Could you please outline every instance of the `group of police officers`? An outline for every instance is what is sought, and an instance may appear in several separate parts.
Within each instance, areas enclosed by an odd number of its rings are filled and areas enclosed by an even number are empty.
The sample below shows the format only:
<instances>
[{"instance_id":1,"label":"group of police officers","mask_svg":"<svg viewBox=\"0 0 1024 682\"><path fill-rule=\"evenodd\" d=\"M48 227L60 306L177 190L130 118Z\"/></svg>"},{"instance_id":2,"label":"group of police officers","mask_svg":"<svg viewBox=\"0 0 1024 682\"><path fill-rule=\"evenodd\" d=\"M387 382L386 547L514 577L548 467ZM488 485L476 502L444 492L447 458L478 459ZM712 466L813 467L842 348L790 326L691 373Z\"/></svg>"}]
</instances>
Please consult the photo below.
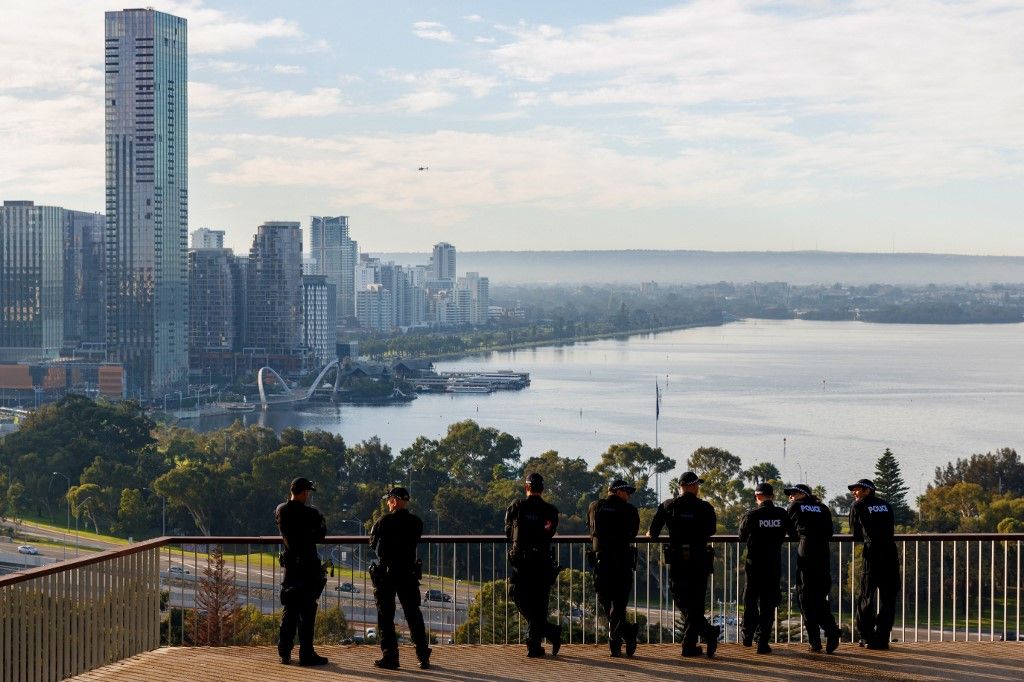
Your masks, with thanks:
<instances>
[{"instance_id":1,"label":"group of police officers","mask_svg":"<svg viewBox=\"0 0 1024 682\"><path fill-rule=\"evenodd\" d=\"M833 533L832 513L805 483L783 489L790 505L775 506L773 485L761 482L755 488L756 505L741 520L739 538L746 546L742 645L768 655L776 608L780 603L781 549L787 538L798 542L797 559L798 597L811 651L832 653L839 647L840 633L827 598L832 586L829 543ZM673 600L683 616L682 657L715 656L721 629L706 620L705 611L708 579L714 567L714 551L709 542L718 524L713 506L699 497L700 477L688 471L679 478L679 495L659 505L647 535L656 540L666 528L669 540L662 546ZM406 488L394 487L384 496L389 510L370 530L370 544L379 559L369 567L378 612L378 636L383 655L373 665L389 670L400 666L394 619L396 597L402 605L420 668L429 669L430 650L420 605L419 582L423 573L415 552L423 530L423 521L408 511L410 496ZM509 594L527 625L527 658L545 657L544 639L556 655L561 647L561 628L548 620L550 590L560 570L551 542L558 525L558 509L543 499L544 478L533 472L524 479L525 497L512 502L505 514L505 534L509 542ZM289 664L297 631L300 666L325 665L328 661L313 650L313 632L318 600L327 578L315 548L327 535L323 516L308 502L316 484L302 477L292 481L290 499L274 512L284 543L281 599L283 610L278 649L282 663ZM637 561L636 540L640 523L638 509L628 501L636 489L621 479L610 483L607 497L590 503L586 519L592 542L586 557L594 572L597 598L607 617L610 655L632 657L637 649L638 625L627 620L627 608ZM863 543L863 564L856 614L861 647L888 650L900 580L892 509L888 502L877 496L872 481L864 478L849 486L855 499L848 518L854 541Z\"/></svg>"}]
</instances>

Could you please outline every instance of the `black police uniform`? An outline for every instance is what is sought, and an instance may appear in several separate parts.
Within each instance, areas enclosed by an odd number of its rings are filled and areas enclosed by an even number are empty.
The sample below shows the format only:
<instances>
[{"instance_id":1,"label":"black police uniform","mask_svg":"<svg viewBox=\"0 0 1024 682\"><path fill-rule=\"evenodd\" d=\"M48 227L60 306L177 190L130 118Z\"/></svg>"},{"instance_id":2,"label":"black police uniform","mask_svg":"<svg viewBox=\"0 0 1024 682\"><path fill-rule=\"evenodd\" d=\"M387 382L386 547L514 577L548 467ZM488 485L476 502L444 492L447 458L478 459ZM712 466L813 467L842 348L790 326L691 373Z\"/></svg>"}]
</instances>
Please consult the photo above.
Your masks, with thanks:
<instances>
[{"instance_id":1,"label":"black police uniform","mask_svg":"<svg viewBox=\"0 0 1024 682\"><path fill-rule=\"evenodd\" d=\"M560 628L555 624L548 622L550 588L557 576L550 548L550 540L557 528L558 512L555 506L545 501L538 495L530 495L524 499L518 499L508 507L505 517L505 535L512 543L509 551L510 571L510 593L517 608L528 624L527 648L529 656L541 656L544 652L540 641L546 637L553 644L553 655L560 645Z\"/></svg>"},{"instance_id":2,"label":"black police uniform","mask_svg":"<svg viewBox=\"0 0 1024 682\"><path fill-rule=\"evenodd\" d=\"M807 496L790 504L787 510L799 537L797 560L798 597L801 610L807 628L809 644L816 650L821 647L821 629L837 644L840 632L833 615L828 599L832 584L830 540L834 530L832 516L828 507L814 496Z\"/></svg>"},{"instance_id":3,"label":"black police uniform","mask_svg":"<svg viewBox=\"0 0 1024 682\"><path fill-rule=\"evenodd\" d=\"M378 638L385 662L397 664L398 658L397 636L394 622L396 596L401 604L420 663L426 665L430 653L423 616L420 608L421 600L419 589L419 566L416 555L416 548L423 531L422 520L405 509L397 509L378 520L370 530L370 545L379 558L379 565L372 576L377 610Z\"/></svg>"},{"instance_id":4,"label":"black police uniform","mask_svg":"<svg viewBox=\"0 0 1024 682\"><path fill-rule=\"evenodd\" d=\"M326 535L325 517L314 507L306 505L296 500L289 500L275 508L275 519L285 547L282 559L284 570L281 594L281 601L283 606L278 649L280 656L285 662L289 659L297 630L299 643L300 663L315 656L313 649L314 626L319 597L326 583L325 573L316 549L316 544L323 541Z\"/></svg>"},{"instance_id":5,"label":"black police uniform","mask_svg":"<svg viewBox=\"0 0 1024 682\"><path fill-rule=\"evenodd\" d=\"M789 516L785 510L775 505L771 499L766 499L755 508L748 511L741 520L739 535L740 542L746 542L744 603L743 628L744 643L749 645L756 636L760 652L770 651L769 642L774 621L775 611L781 600L780 582L781 576L781 548L787 536L796 537L796 531Z\"/></svg>"},{"instance_id":6,"label":"black police uniform","mask_svg":"<svg viewBox=\"0 0 1024 682\"><path fill-rule=\"evenodd\" d=\"M854 541L864 541L863 562L857 605L857 625L861 638L872 648L887 648L895 617L896 601L900 586L899 559L894 537L895 520L891 505L885 500L872 493L853 503L848 517ZM876 609L876 589L878 594Z\"/></svg>"},{"instance_id":7,"label":"black police uniform","mask_svg":"<svg viewBox=\"0 0 1024 682\"><path fill-rule=\"evenodd\" d=\"M632 586L636 554L632 545L639 530L640 519L636 507L612 493L605 499L592 502L588 509L588 526L592 539L592 548L595 560L595 584L598 600L607 615L609 626L609 645L613 656L619 655L623 641L627 641L627 654L631 655L636 645L637 625L628 623L626 618L628 601Z\"/></svg>"},{"instance_id":8,"label":"black police uniform","mask_svg":"<svg viewBox=\"0 0 1024 682\"><path fill-rule=\"evenodd\" d=\"M678 497L664 502L659 506L650 528L651 538L658 538L663 526L667 525L669 533L669 547L665 557L669 564L669 576L671 592L676 606L684 616L683 652L688 655L700 653L697 647L698 638L702 636L709 645L709 656L717 645L718 628L710 625L705 617L705 608L708 578L713 564L713 555L707 544L711 536L716 532L717 518L713 506L692 493L686 492Z\"/></svg>"}]
</instances>

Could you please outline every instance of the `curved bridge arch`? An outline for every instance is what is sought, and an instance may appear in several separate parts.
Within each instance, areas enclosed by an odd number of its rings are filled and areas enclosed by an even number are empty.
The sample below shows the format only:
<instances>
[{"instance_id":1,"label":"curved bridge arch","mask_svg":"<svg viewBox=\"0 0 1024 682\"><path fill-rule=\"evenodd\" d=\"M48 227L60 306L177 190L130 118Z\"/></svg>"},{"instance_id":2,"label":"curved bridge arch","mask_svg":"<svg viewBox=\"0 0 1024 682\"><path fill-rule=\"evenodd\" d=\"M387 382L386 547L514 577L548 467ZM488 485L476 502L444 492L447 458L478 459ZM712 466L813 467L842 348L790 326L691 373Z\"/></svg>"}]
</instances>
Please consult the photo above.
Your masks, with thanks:
<instances>
[{"instance_id":1,"label":"curved bridge arch","mask_svg":"<svg viewBox=\"0 0 1024 682\"><path fill-rule=\"evenodd\" d=\"M321 370L304 395L296 395L289 387L287 383L274 369L268 366L260 368L257 375L257 381L261 405L264 410L269 403L266 392L265 383L265 373L269 372L285 389L282 402L292 402L309 399L314 393L322 380L332 369L337 369L332 389L332 399L336 398L341 382L340 360L336 359L329 363Z\"/></svg>"},{"instance_id":2,"label":"curved bridge arch","mask_svg":"<svg viewBox=\"0 0 1024 682\"><path fill-rule=\"evenodd\" d=\"M266 366L258 370L257 381L261 404L265 409L268 403L266 394L264 377L267 372L273 375L276 379L284 388L287 396L291 396L292 392L287 383L273 368Z\"/></svg>"}]
</instances>

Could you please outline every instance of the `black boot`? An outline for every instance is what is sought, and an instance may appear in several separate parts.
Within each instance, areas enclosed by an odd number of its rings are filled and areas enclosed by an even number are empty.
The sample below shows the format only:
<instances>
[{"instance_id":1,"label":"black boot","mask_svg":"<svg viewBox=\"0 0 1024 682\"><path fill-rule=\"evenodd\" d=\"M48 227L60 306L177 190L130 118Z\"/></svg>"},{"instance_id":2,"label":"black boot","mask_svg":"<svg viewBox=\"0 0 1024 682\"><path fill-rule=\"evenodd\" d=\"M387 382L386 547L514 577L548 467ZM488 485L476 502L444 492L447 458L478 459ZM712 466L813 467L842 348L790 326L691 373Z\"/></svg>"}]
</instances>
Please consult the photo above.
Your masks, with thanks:
<instances>
[{"instance_id":1,"label":"black boot","mask_svg":"<svg viewBox=\"0 0 1024 682\"><path fill-rule=\"evenodd\" d=\"M635 654L637 647L639 624L626 624L626 631L627 629L625 644L626 642L626 656L631 658Z\"/></svg>"},{"instance_id":2,"label":"black boot","mask_svg":"<svg viewBox=\"0 0 1024 682\"><path fill-rule=\"evenodd\" d=\"M826 640L825 651L829 654L833 653L839 647L841 631L837 628L836 630L826 635Z\"/></svg>"},{"instance_id":3,"label":"black boot","mask_svg":"<svg viewBox=\"0 0 1024 682\"><path fill-rule=\"evenodd\" d=\"M619 638L613 638L609 640L609 645L610 653L611 657L621 657L622 653L622 640Z\"/></svg>"},{"instance_id":4,"label":"black boot","mask_svg":"<svg viewBox=\"0 0 1024 682\"><path fill-rule=\"evenodd\" d=\"M561 628L556 624L549 624L549 630L548 628L547 638L551 646L551 655L553 656L558 654L562 643L561 638Z\"/></svg>"},{"instance_id":5,"label":"black boot","mask_svg":"<svg viewBox=\"0 0 1024 682\"><path fill-rule=\"evenodd\" d=\"M528 644L527 658L541 658L545 656L545 651L543 647L539 644L532 645Z\"/></svg>"},{"instance_id":6,"label":"black boot","mask_svg":"<svg viewBox=\"0 0 1024 682\"><path fill-rule=\"evenodd\" d=\"M689 644L691 645L684 644L682 648L681 655L684 657L694 657L703 655L703 648L695 644Z\"/></svg>"},{"instance_id":7,"label":"black boot","mask_svg":"<svg viewBox=\"0 0 1024 682\"><path fill-rule=\"evenodd\" d=\"M318 654L314 651L304 654L300 653L299 661L299 665L304 667L313 666L320 666L328 664L328 659Z\"/></svg>"},{"instance_id":8,"label":"black boot","mask_svg":"<svg viewBox=\"0 0 1024 682\"><path fill-rule=\"evenodd\" d=\"M373 662L373 665L378 668L385 669L394 670L399 668L399 658L397 653L391 654L385 653L382 658L378 659Z\"/></svg>"},{"instance_id":9,"label":"black boot","mask_svg":"<svg viewBox=\"0 0 1024 682\"><path fill-rule=\"evenodd\" d=\"M756 652L759 654L768 654L772 653L772 649L767 641L760 641L759 639L757 646Z\"/></svg>"},{"instance_id":10,"label":"black boot","mask_svg":"<svg viewBox=\"0 0 1024 682\"><path fill-rule=\"evenodd\" d=\"M423 649L417 649L417 657L419 661L419 667L425 670L430 669L430 665L429 660L433 649L427 648Z\"/></svg>"},{"instance_id":11,"label":"black boot","mask_svg":"<svg viewBox=\"0 0 1024 682\"><path fill-rule=\"evenodd\" d=\"M704 636L707 649L707 657L712 658L717 650L718 644L718 640L720 633L720 626L710 626L709 624Z\"/></svg>"}]
</instances>

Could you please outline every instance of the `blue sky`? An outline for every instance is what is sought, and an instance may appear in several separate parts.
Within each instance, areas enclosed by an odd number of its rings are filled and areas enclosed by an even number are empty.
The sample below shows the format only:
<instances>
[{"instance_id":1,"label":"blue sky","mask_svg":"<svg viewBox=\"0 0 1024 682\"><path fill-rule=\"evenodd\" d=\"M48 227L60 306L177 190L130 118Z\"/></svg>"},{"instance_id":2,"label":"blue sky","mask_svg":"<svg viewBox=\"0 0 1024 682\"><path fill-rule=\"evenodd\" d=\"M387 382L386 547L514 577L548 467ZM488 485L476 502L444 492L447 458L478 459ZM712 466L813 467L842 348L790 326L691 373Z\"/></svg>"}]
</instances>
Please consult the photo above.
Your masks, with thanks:
<instances>
[{"instance_id":1,"label":"blue sky","mask_svg":"<svg viewBox=\"0 0 1024 682\"><path fill-rule=\"evenodd\" d=\"M190 46L190 224L226 229L230 246L246 249L256 225L266 220L307 220L310 214L350 215L353 235L366 251L423 250L444 239L464 250L649 248L653 249L899 251L1024 255L1024 2L924 2L714 0L689 2L205 2L162 3L155 8L188 17ZM0 4L0 196L97 211L103 207L102 31L105 2L37 2Z\"/></svg>"}]
</instances>

